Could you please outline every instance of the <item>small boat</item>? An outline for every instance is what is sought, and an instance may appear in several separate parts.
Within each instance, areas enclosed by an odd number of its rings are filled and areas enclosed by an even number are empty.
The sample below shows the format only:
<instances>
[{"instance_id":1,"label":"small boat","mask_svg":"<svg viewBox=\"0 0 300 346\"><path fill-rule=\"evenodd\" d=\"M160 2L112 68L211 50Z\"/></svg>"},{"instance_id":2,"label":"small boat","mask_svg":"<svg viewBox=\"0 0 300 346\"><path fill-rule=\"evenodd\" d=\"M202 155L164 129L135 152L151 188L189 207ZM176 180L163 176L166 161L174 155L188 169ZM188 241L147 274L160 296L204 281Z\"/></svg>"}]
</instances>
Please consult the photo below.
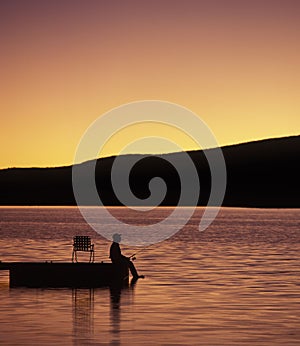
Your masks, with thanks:
<instances>
[{"instance_id":1,"label":"small boat","mask_svg":"<svg viewBox=\"0 0 300 346\"><path fill-rule=\"evenodd\" d=\"M0 262L0 270L9 270L9 283L10 287L33 287L37 288L42 287L61 288L59 287L82 288L90 288L119 285L128 285L129 281L129 272L127 267L117 266L111 263L86 263L46 262Z\"/></svg>"}]
</instances>

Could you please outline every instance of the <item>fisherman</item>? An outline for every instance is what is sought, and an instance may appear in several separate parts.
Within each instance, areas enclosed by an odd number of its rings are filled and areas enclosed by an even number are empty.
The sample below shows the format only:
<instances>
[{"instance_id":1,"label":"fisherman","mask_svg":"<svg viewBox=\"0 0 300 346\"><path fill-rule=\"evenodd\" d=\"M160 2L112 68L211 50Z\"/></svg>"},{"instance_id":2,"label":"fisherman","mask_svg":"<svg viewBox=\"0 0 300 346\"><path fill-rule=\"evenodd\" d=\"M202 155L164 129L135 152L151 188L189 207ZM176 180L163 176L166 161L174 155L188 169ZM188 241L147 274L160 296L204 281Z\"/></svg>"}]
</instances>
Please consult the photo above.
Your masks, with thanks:
<instances>
[{"instance_id":1,"label":"fisherman","mask_svg":"<svg viewBox=\"0 0 300 346\"><path fill-rule=\"evenodd\" d=\"M137 280L139 278L144 278L144 276L142 275L138 275L137 271L133 263L130 259L130 257L125 257L127 256L122 255L121 250L119 244L121 241L121 234L115 233L113 236L113 242L110 247L110 256L109 256L113 264L121 265L123 264L128 267L133 277L133 280Z\"/></svg>"}]
</instances>

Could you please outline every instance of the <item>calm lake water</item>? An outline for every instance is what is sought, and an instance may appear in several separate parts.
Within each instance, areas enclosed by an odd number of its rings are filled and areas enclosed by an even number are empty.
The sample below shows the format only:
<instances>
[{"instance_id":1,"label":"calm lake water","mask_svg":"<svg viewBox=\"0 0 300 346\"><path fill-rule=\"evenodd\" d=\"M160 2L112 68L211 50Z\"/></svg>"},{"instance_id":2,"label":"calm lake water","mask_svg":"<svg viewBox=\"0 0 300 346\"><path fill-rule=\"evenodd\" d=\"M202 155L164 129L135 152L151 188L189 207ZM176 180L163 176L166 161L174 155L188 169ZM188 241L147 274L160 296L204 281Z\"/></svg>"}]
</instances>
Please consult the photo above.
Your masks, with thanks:
<instances>
[{"instance_id":1,"label":"calm lake water","mask_svg":"<svg viewBox=\"0 0 300 346\"><path fill-rule=\"evenodd\" d=\"M134 285L119 292L104 288L91 290L87 289L43 289L9 288L7 272L0 272L0 345L267 345L300 345L300 210L254 209L223 208L216 219L206 231L198 232L198 223L203 209L198 208L196 214L182 230L168 240L142 249L137 255L136 266L147 277ZM95 232L87 225L76 208L8 208L0 207L0 261L71 261L72 237L78 234L89 234L93 239L96 251L96 261L108 261L108 251L110 243ZM114 208L113 212L126 221L129 212L123 208ZM160 208L155 215L156 221L168 214L168 208ZM134 222L140 224L150 221L136 212ZM123 252L129 255L137 251L134 247L122 246ZM103 227L111 227L109 220L103 218Z\"/></svg>"}]
</instances>

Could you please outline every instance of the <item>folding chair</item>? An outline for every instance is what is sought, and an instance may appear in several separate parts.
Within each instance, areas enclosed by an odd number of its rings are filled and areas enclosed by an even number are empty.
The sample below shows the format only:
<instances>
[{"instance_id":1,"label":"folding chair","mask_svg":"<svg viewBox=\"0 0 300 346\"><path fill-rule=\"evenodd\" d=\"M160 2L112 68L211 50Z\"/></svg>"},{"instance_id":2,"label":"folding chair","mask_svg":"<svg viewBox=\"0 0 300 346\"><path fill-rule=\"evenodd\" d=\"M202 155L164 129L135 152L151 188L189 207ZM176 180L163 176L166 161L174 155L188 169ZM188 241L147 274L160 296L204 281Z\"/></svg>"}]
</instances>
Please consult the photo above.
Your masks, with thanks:
<instances>
[{"instance_id":1,"label":"folding chair","mask_svg":"<svg viewBox=\"0 0 300 346\"><path fill-rule=\"evenodd\" d=\"M72 258L72 262L78 262L77 253L77 251L90 252L90 254L89 263L94 262L94 244L91 244L91 238L88 236L75 236L73 239L73 247Z\"/></svg>"}]
</instances>

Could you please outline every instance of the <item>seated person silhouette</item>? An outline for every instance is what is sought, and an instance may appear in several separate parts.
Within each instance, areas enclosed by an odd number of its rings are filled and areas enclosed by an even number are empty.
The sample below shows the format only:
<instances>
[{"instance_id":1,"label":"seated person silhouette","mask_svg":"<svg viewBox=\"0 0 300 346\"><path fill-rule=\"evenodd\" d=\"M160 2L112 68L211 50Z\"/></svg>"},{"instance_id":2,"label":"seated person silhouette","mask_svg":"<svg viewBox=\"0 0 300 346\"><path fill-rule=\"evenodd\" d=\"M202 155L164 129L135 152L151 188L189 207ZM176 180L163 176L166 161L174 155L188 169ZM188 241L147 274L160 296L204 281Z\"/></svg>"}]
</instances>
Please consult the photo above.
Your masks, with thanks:
<instances>
[{"instance_id":1,"label":"seated person silhouette","mask_svg":"<svg viewBox=\"0 0 300 346\"><path fill-rule=\"evenodd\" d=\"M130 257L125 257L127 256L122 255L121 250L119 244L121 241L121 234L115 233L113 236L113 242L110 247L110 256L109 256L113 264L122 264L126 265L129 269L133 277L133 280L137 280L139 278L144 278L144 276L142 275L138 275L137 271L133 263L130 259Z\"/></svg>"}]
</instances>

